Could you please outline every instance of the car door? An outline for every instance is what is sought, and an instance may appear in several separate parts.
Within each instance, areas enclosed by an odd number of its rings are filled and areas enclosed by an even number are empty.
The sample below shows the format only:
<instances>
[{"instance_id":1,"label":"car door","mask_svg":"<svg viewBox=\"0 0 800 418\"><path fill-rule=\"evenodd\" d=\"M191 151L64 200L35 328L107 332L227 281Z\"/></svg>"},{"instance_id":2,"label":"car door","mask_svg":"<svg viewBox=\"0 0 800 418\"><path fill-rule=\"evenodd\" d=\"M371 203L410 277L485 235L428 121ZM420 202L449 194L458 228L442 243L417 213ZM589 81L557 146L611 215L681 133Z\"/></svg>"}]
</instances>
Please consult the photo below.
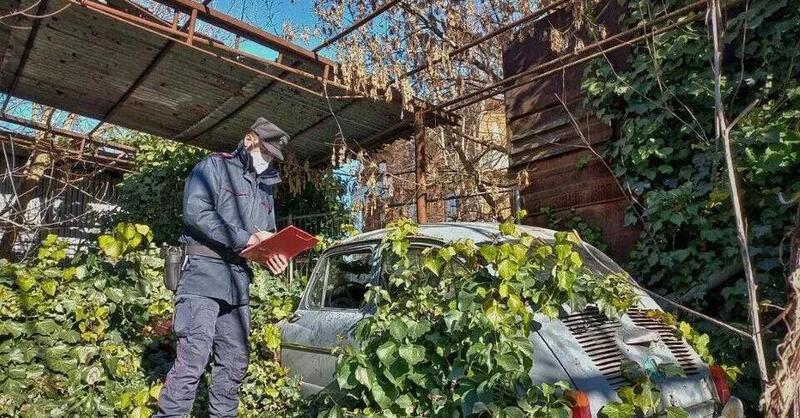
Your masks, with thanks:
<instances>
[{"instance_id":1,"label":"car door","mask_svg":"<svg viewBox=\"0 0 800 418\"><path fill-rule=\"evenodd\" d=\"M336 364L336 358L331 351L339 345L351 343L356 325L369 312L363 298L369 284L376 284L379 268L376 253L377 243L367 243L332 249L321 257L313 272L303 297L295 313L279 324L282 329L281 363L288 368L290 374L301 378L301 391L305 394L315 393L333 382Z\"/></svg>"}]
</instances>

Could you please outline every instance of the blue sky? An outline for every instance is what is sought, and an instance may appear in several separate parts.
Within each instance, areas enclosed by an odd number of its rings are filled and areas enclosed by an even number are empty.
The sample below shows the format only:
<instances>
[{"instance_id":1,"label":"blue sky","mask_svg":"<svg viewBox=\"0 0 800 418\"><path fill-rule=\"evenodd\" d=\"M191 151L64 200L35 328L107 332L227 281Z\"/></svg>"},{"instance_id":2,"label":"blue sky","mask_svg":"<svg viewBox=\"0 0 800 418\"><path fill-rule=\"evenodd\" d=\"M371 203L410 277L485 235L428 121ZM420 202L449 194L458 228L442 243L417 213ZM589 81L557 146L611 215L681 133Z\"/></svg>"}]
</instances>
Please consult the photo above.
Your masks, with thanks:
<instances>
[{"instance_id":1,"label":"blue sky","mask_svg":"<svg viewBox=\"0 0 800 418\"><path fill-rule=\"evenodd\" d=\"M243 18L247 22L279 36L283 36L283 24L287 21L291 22L297 31L302 27L314 27L318 22L313 10L313 1L307 0L292 1L288 0L212 0L211 6L238 19ZM244 42L242 48L247 51L265 57L274 59L276 54L266 48L250 42ZM306 43L299 37L293 41L299 45L308 49L312 49L324 40L320 38L311 39ZM244 5L244 15L241 13Z\"/></svg>"}]
</instances>

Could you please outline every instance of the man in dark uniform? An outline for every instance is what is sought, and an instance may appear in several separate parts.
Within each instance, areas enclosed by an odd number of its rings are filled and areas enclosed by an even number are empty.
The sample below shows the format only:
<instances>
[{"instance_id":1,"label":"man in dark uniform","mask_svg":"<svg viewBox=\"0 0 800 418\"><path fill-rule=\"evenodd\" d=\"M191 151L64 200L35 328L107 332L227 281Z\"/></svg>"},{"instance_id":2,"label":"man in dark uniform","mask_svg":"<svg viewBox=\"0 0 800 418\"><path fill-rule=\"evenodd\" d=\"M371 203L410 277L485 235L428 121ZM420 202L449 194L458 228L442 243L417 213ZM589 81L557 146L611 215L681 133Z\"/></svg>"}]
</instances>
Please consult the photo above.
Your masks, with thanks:
<instances>
[{"instance_id":1,"label":"man in dark uniform","mask_svg":"<svg viewBox=\"0 0 800 418\"><path fill-rule=\"evenodd\" d=\"M248 336L250 329L249 286L253 272L238 252L271 236L275 229L273 189L281 180L273 159L283 159L282 149L289 139L286 133L264 118L258 118L233 153L214 153L196 165L186 182L183 200L183 215L184 229L181 239L186 254L176 292L173 330L177 338L176 359L166 378L159 400L157 417L184 417L190 412L199 382L213 351L212 383L209 392L209 412L211 417L235 417L238 409L238 393L248 365ZM280 274L287 266L287 260L281 256L272 256L265 264L275 274Z\"/></svg>"}]
</instances>

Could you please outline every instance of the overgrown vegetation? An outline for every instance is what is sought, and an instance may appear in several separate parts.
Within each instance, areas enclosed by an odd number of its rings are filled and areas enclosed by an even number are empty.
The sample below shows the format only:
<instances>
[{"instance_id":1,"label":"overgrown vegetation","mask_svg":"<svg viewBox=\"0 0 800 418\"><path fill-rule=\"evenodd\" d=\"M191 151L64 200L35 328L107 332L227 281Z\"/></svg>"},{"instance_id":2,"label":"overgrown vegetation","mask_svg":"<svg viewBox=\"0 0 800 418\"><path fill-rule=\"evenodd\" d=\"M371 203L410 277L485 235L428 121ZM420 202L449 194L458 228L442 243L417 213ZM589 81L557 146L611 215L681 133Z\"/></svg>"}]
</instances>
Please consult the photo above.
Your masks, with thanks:
<instances>
[{"instance_id":1,"label":"overgrown vegetation","mask_svg":"<svg viewBox=\"0 0 800 418\"><path fill-rule=\"evenodd\" d=\"M602 251L603 251L609 246L603 240L599 229L593 227L583 218L576 214L574 210L567 213L558 213L550 208L541 208L541 214L545 216L547 220L547 226L552 229L573 231L577 232L581 239Z\"/></svg>"},{"instance_id":2,"label":"overgrown vegetation","mask_svg":"<svg viewBox=\"0 0 800 418\"><path fill-rule=\"evenodd\" d=\"M603 274L588 270L575 246L580 242L573 232L558 232L554 243L546 243L518 231L509 219L500 229L510 241L477 245L470 241L457 241L439 249L420 250L411 247L409 237L417 233L417 226L406 219L393 224L382 245L386 275L385 284L370 289L367 294L368 303L375 306L376 313L359 323L355 333L361 348L345 347L341 349L336 378L344 393L327 397L328 407L320 416L467 416L487 414L497 417L570 417L569 383L534 384L528 372L534 367L532 344L528 337L535 315L558 316L565 304L578 311L593 303L606 315L616 318L636 303L637 297L627 276L620 274Z\"/></svg>"},{"instance_id":3,"label":"overgrown vegetation","mask_svg":"<svg viewBox=\"0 0 800 418\"><path fill-rule=\"evenodd\" d=\"M607 316L617 317L638 301L626 274L601 274L588 268L577 249L578 237L572 232L557 233L555 242L545 243L517 230L510 220L500 228L508 241L477 245L469 241L457 241L437 250L412 248L409 238L417 232L416 224L404 219L395 224L382 245L387 273L385 286L371 288L366 296L376 313L359 323L356 333L361 348L346 346L341 349L336 378L342 392L325 394L311 404L300 399L297 384L275 360L281 333L274 323L294 311L305 282L296 281L289 285L260 271L251 286L252 328L250 339L251 359L241 396L240 417L358 416L437 416L570 417L570 386L567 382L533 383L529 374L533 364L533 347L527 336L536 315L559 316L565 304L578 311L593 302ZM174 352L171 337L171 296L161 284L162 267L148 226L121 223L109 234L100 237L100 254L80 253L67 260L64 243L51 236L41 246L36 259L22 264L3 262L0 272L0 359L9 370L0 380L0 416L150 416ZM606 416L634 417L626 412L658 409L657 389L650 381L650 374L632 374L631 386L620 388L621 402L609 405ZM193 417L206 416L208 375L200 386ZM662 313L666 322L687 333L687 340L696 344L709 339ZM675 365L657 364L655 374L673 373ZM668 416L683 417L685 412L667 405Z\"/></svg>"},{"instance_id":4,"label":"overgrown vegetation","mask_svg":"<svg viewBox=\"0 0 800 418\"><path fill-rule=\"evenodd\" d=\"M182 204L184 183L194 166L208 154L207 150L143 134L137 134L120 142L135 146L137 150L136 157L137 173L127 175L117 189L119 210L109 222L110 226L120 222L140 223L150 225L152 229L154 242L158 245L164 243L177 244L182 228ZM283 184L278 187L276 193L276 213L278 218L311 214L328 214L313 221L314 232L325 232L328 236L339 231L341 225L351 223L351 218L341 199L344 187L341 181L329 171L320 172L311 177L296 167L282 167Z\"/></svg>"},{"instance_id":5,"label":"overgrown vegetation","mask_svg":"<svg viewBox=\"0 0 800 418\"><path fill-rule=\"evenodd\" d=\"M150 225L153 230L154 240L157 244L166 243L177 244L182 228L182 206L184 183L191 170L209 152L199 148L143 134L137 134L125 141L136 147L136 173L127 175L118 188L120 213L115 217L115 221L123 221Z\"/></svg>"},{"instance_id":6,"label":"overgrown vegetation","mask_svg":"<svg viewBox=\"0 0 800 418\"><path fill-rule=\"evenodd\" d=\"M171 336L171 294L162 285L163 264L154 245L150 245L153 235L147 226L120 223L111 234L100 237L100 254L84 252L68 258L65 244L52 235L43 242L35 259L21 264L0 261L0 359L5 371L0 378L0 416L15 417L72 416L116 416L147 417L151 415L163 380L174 354ZM282 281L260 272L252 287L251 300L253 314L251 344L251 361L242 395L241 416L286 416L299 407L296 384L275 361L275 354L280 341L278 332L273 323L293 312L303 283L298 280L289 287ZM195 407L195 416L204 416L207 388L202 385Z\"/></svg>"},{"instance_id":7,"label":"overgrown vegetation","mask_svg":"<svg viewBox=\"0 0 800 418\"><path fill-rule=\"evenodd\" d=\"M619 136L611 142L605 154L617 175L632 191L639 203L632 205L627 217L627 224L639 223L644 229L627 265L632 273L645 285L661 293L668 294L701 309L713 307L713 314L733 323L747 324L747 296L741 268L730 268L741 265L721 145L714 138L712 71L709 63L712 48L702 18L697 23L656 36L645 44L632 46L627 67L614 69L603 59L598 59L588 70L583 82L589 108L600 118L618 128ZM793 207L781 204L779 195L792 196L800 191L800 93L798 55L800 32L800 10L793 1L779 0L766 2L749 2L729 11L725 26L725 40L728 45L724 66L723 97L730 118L739 119L732 132L742 186L760 294L764 301L781 306L785 301L787 243L783 240L793 223ZM758 386L749 342L701 321L696 326L711 334L710 345L717 358L743 365L750 384L740 385L738 394L750 405L757 405ZM683 0L657 2L634 0L625 2L625 26L632 27L664 10L674 10L690 2ZM763 336L774 345L781 333L771 330ZM762 308L766 317L773 313L765 302Z\"/></svg>"}]
</instances>

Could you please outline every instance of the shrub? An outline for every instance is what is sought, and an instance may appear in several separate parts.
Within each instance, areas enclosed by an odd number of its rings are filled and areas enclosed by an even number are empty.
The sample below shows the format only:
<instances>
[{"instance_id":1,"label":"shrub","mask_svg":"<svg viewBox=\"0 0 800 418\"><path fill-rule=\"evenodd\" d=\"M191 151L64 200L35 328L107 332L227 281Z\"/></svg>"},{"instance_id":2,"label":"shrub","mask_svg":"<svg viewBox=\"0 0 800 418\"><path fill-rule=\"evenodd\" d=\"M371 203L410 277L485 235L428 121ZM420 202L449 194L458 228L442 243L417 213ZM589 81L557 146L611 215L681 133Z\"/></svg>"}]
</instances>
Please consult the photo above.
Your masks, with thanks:
<instances>
[{"instance_id":1,"label":"shrub","mask_svg":"<svg viewBox=\"0 0 800 418\"><path fill-rule=\"evenodd\" d=\"M157 254L149 228L143 225L119 224L110 234L100 237L100 253L81 252L67 259L66 245L51 234L40 246L36 259L23 263L0 262L0 361L6 369L0 379L0 416L42 417L47 416L121 416L146 417L152 414L163 380L174 354L171 338L172 295L162 286L163 263ZM275 350L280 340L271 323L291 313L298 299L301 282L289 287L278 279L260 272L253 285L253 332L251 336L252 361L242 395L244 416L264 416L287 415L298 398L296 384L274 360ZM206 397L202 390L195 405L195 414L202 415Z\"/></svg>"}]
</instances>

